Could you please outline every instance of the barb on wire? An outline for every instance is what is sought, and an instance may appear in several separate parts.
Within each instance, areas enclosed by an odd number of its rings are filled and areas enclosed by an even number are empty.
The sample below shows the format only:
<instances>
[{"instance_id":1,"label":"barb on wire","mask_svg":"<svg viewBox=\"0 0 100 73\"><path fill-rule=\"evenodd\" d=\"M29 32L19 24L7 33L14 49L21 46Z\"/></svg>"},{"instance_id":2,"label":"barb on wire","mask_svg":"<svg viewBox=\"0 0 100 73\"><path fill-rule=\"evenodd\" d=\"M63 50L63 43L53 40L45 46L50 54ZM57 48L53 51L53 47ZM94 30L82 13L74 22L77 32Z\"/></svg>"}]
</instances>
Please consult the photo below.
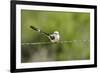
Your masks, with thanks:
<instances>
[{"instance_id":1,"label":"barb on wire","mask_svg":"<svg viewBox=\"0 0 100 73\"><path fill-rule=\"evenodd\" d=\"M71 41L59 41L58 43L62 44L67 43L65 44L72 43L77 43L86 42L90 42L90 40L73 40ZM37 45L50 44L55 44L57 43L47 42L38 42L34 43L21 43L21 45Z\"/></svg>"}]
</instances>

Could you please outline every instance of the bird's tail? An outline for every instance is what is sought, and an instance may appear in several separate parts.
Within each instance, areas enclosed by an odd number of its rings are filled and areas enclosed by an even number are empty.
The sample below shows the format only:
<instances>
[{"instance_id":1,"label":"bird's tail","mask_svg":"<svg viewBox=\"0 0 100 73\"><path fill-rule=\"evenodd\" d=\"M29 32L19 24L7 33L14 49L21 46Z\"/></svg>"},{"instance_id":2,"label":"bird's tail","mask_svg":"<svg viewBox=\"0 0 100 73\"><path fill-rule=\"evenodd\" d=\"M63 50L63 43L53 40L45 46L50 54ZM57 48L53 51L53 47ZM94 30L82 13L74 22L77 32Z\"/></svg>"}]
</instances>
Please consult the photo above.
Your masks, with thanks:
<instances>
[{"instance_id":1,"label":"bird's tail","mask_svg":"<svg viewBox=\"0 0 100 73\"><path fill-rule=\"evenodd\" d=\"M30 26L30 28L36 31L39 31L39 29L33 26Z\"/></svg>"},{"instance_id":2,"label":"bird's tail","mask_svg":"<svg viewBox=\"0 0 100 73\"><path fill-rule=\"evenodd\" d=\"M44 32L37 28L33 26L30 26L30 28L41 33L46 35L49 36L49 34L45 32Z\"/></svg>"}]
</instances>

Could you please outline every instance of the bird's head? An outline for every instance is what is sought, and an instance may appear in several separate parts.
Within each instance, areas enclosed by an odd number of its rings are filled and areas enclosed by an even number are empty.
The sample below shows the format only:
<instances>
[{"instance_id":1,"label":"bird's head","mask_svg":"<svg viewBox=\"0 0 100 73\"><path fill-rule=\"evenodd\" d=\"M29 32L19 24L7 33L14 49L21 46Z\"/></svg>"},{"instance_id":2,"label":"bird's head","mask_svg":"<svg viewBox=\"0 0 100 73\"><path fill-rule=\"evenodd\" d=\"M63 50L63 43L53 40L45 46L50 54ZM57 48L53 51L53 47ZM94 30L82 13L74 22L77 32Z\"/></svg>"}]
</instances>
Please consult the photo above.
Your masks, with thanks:
<instances>
[{"instance_id":1,"label":"bird's head","mask_svg":"<svg viewBox=\"0 0 100 73\"><path fill-rule=\"evenodd\" d=\"M54 31L54 34L59 34L59 32L58 31Z\"/></svg>"}]
</instances>

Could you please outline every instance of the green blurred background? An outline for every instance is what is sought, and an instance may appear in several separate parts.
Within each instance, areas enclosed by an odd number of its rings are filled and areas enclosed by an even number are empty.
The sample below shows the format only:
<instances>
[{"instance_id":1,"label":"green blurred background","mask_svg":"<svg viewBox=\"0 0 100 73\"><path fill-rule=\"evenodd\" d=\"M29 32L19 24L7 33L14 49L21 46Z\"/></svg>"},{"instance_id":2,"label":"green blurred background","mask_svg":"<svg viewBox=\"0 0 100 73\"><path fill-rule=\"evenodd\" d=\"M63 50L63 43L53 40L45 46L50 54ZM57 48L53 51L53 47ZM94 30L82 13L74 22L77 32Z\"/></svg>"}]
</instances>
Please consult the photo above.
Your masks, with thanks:
<instances>
[{"instance_id":1,"label":"green blurred background","mask_svg":"<svg viewBox=\"0 0 100 73\"><path fill-rule=\"evenodd\" d=\"M88 13L70 12L65 12L45 11L27 10L21 10L21 61L22 63L33 62L39 62L56 61L61 61L78 60L85 60L90 59L90 44L89 39L90 41L90 14ZM60 35L60 41L69 41L71 42L58 43L52 44L54 43L47 43L45 42L50 42L50 41L46 36L35 31L30 28L30 25L34 26L41 29L42 30L48 33L53 33L55 31L59 31ZM25 43L42 43L40 42L44 42L46 43L44 44L22 44Z\"/></svg>"}]
</instances>

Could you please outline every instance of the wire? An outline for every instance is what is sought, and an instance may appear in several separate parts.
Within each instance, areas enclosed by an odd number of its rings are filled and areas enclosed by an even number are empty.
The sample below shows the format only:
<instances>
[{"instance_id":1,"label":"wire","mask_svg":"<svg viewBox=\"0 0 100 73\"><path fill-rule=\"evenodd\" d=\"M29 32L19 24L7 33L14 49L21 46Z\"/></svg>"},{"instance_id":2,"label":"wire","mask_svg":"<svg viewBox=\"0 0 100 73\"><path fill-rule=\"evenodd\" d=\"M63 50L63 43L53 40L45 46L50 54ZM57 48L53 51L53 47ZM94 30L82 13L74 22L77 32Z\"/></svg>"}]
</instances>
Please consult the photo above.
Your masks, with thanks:
<instances>
[{"instance_id":1,"label":"wire","mask_svg":"<svg viewBox=\"0 0 100 73\"><path fill-rule=\"evenodd\" d=\"M30 43L21 43L21 45L37 45L50 44L54 44L61 43L59 44L70 43L77 43L86 42L90 42L90 40L74 40L70 41L60 41L56 43L48 42L42 42Z\"/></svg>"}]
</instances>

